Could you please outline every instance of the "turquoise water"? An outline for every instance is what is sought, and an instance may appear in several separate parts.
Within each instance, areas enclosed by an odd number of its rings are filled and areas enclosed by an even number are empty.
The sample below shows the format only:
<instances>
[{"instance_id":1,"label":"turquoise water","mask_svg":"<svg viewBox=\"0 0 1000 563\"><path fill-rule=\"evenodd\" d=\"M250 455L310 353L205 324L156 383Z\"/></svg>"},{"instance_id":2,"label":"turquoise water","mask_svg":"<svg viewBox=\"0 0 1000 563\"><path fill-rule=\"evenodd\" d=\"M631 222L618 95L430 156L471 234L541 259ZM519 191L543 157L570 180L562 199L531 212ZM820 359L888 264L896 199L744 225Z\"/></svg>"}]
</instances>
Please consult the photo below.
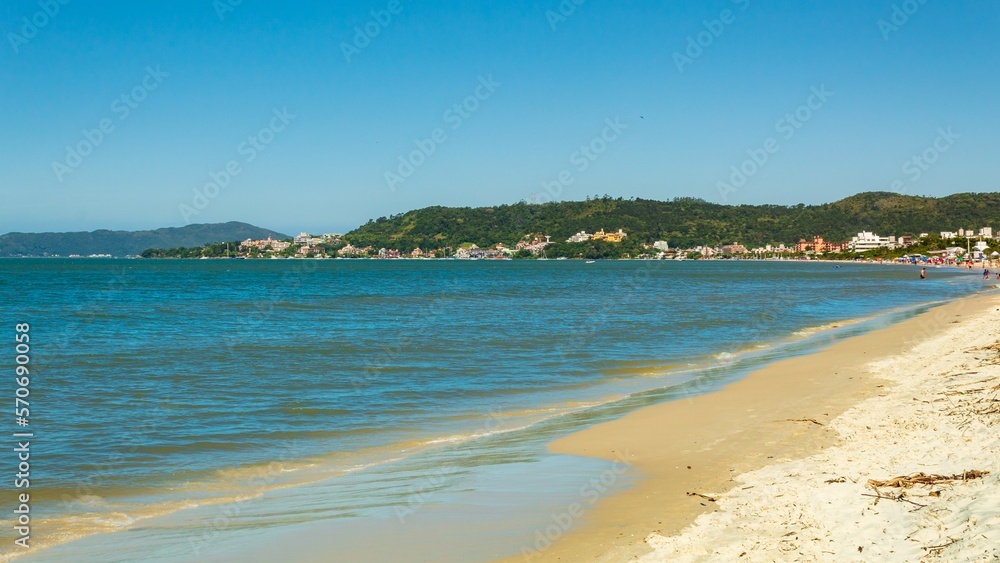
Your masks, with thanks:
<instances>
[{"instance_id":1,"label":"turquoise water","mask_svg":"<svg viewBox=\"0 0 1000 563\"><path fill-rule=\"evenodd\" d=\"M516 553L539 542L537 532L561 517L561 507L629 485L629 475L608 462L548 455L547 441L645 405L712 390L760 365L910 316L928 305L984 289L982 279L959 270L933 269L923 282L912 267L817 263L565 261L200 261L0 259L0 318L12 336L15 322L31 323L31 391L33 556L51 560L252 559L253 538L326 535L345 554L366 546L379 534L435 534L455 547L430 559L465 561ZM0 553L18 553L9 524L0 535ZM14 395L13 378L4 378L8 398ZM2 494L15 498L9 479ZM14 366L13 344L4 363ZM587 488L596 475L605 482Z\"/></svg>"}]
</instances>

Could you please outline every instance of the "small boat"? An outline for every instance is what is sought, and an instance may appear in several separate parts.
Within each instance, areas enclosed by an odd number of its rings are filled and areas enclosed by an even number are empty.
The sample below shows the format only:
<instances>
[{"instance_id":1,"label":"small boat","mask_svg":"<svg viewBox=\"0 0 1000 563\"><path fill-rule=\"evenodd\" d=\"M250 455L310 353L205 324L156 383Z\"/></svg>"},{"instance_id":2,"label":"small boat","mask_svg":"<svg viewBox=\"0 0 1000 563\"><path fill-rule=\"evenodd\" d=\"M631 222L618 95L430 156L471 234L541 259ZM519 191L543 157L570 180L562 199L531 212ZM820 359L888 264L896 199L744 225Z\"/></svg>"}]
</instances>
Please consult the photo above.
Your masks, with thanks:
<instances>
[{"instance_id":1,"label":"small boat","mask_svg":"<svg viewBox=\"0 0 1000 563\"><path fill-rule=\"evenodd\" d=\"M588 264L592 264L596 262L593 260L589 260L584 263Z\"/></svg>"}]
</instances>

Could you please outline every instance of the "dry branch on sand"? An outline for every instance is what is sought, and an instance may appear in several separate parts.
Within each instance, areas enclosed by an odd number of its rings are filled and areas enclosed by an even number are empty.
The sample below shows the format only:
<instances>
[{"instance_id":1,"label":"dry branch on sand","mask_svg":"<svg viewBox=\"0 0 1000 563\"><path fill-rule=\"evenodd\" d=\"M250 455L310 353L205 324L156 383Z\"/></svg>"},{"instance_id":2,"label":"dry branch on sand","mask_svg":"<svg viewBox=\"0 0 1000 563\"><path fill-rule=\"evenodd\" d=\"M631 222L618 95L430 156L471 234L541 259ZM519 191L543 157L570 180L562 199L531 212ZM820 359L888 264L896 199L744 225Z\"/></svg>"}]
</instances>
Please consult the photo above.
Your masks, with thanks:
<instances>
[{"instance_id":1,"label":"dry branch on sand","mask_svg":"<svg viewBox=\"0 0 1000 563\"><path fill-rule=\"evenodd\" d=\"M947 547L957 542L957 539L953 539L946 543L940 545L924 547L921 549L927 550L929 555L940 555L943 550Z\"/></svg>"},{"instance_id":2,"label":"dry branch on sand","mask_svg":"<svg viewBox=\"0 0 1000 563\"><path fill-rule=\"evenodd\" d=\"M863 494L862 496L874 497L876 506L879 500L883 499L909 503L914 505L917 507L911 511L916 511L927 506L927 505L917 503L907 498L905 493L901 492L896 495L885 495L876 489L876 494Z\"/></svg>"},{"instance_id":3,"label":"dry branch on sand","mask_svg":"<svg viewBox=\"0 0 1000 563\"><path fill-rule=\"evenodd\" d=\"M815 424L821 426L823 426L823 424L815 419L813 418L803 418L801 419L785 419L785 421L792 422L807 422Z\"/></svg>"},{"instance_id":4,"label":"dry branch on sand","mask_svg":"<svg viewBox=\"0 0 1000 563\"><path fill-rule=\"evenodd\" d=\"M989 471L972 470L961 473L947 476L935 474L928 475L922 472L907 476L900 476L883 481L873 479L869 479L867 485L876 489L879 487L890 487L909 488L918 484L932 485L966 481L981 478L989 474Z\"/></svg>"}]
</instances>

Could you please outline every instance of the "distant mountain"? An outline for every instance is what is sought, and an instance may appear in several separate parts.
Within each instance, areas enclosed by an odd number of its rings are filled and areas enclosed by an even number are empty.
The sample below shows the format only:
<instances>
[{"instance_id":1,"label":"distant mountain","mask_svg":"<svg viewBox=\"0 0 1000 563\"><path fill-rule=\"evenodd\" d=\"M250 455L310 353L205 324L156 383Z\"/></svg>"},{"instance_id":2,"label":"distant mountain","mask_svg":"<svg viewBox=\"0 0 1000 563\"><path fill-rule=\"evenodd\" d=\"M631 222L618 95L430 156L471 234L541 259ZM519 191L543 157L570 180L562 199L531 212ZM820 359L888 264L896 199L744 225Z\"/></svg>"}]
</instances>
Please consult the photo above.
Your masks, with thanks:
<instances>
[{"instance_id":1,"label":"distant mountain","mask_svg":"<svg viewBox=\"0 0 1000 563\"><path fill-rule=\"evenodd\" d=\"M0 257L21 256L35 256L109 254L115 256L137 255L150 248L199 247L212 243L272 237L276 239L291 238L287 235L241 222L229 222L216 224L194 224L176 228L164 228L146 231L122 231L100 230L91 232L41 233L10 233L0 236Z\"/></svg>"},{"instance_id":2,"label":"distant mountain","mask_svg":"<svg viewBox=\"0 0 1000 563\"><path fill-rule=\"evenodd\" d=\"M887 192L870 192L855 195L833 203L818 205L721 205L694 198L679 198L669 201L599 197L587 200L474 208L430 207L372 221L346 234L344 240L356 246L385 247L407 252L417 247L425 250L471 243L484 247L500 242L511 246L528 233L543 233L560 243L578 231L625 230L630 245L664 240L675 246L714 245L737 242L750 246L771 243L792 243L818 235L832 241L845 241L864 229L882 235L915 235L989 226L1000 228L1000 193L962 193L940 198L911 196Z\"/></svg>"}]
</instances>

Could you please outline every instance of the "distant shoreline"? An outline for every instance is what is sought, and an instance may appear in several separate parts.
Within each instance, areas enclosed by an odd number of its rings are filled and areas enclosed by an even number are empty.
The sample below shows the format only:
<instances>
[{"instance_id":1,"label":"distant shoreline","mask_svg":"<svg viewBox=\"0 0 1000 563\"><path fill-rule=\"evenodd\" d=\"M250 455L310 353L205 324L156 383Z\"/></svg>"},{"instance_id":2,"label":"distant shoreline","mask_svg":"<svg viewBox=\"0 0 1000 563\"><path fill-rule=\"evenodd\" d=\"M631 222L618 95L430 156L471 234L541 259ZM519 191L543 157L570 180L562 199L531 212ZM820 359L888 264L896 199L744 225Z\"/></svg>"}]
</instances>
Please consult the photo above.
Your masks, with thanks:
<instances>
[{"instance_id":1,"label":"distant shoreline","mask_svg":"<svg viewBox=\"0 0 1000 563\"><path fill-rule=\"evenodd\" d=\"M667 259L645 258L587 258L575 257L543 258L457 258L453 257L437 258L420 258L406 257L390 258L368 257L220 257L155 257L149 258L138 256L28 256L0 256L0 259L22 259L107 260L180 260L187 261L210 260L237 260L260 261L283 260L360 261L451 261L474 262L509 261L539 262L560 261L594 261L598 262L625 261L652 262L796 262L844 263L853 264L863 263L886 264L896 264L895 260L848 260L840 258L823 259L789 258L703 258ZM930 267L936 266L930 263Z\"/></svg>"}]
</instances>

